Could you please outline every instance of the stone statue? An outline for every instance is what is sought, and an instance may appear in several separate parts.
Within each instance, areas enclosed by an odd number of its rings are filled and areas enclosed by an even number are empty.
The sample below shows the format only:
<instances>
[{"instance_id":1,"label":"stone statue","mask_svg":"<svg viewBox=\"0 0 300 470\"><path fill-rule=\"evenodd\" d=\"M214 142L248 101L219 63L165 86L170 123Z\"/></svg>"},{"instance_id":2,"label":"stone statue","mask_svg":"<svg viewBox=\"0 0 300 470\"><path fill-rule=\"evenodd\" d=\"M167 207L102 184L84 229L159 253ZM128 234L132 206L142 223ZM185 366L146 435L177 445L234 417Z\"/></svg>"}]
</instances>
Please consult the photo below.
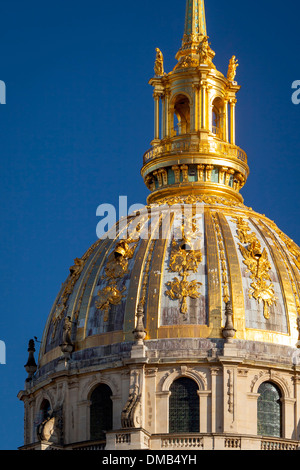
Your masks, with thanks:
<instances>
[{"instance_id":1,"label":"stone statue","mask_svg":"<svg viewBox=\"0 0 300 470\"><path fill-rule=\"evenodd\" d=\"M239 65L237 60L236 57L237 56L232 56L232 57L229 62L229 64L227 78L230 81L234 81L236 74L236 70Z\"/></svg>"},{"instance_id":2,"label":"stone statue","mask_svg":"<svg viewBox=\"0 0 300 470\"><path fill-rule=\"evenodd\" d=\"M163 76L164 74L164 68L163 61L164 63L163 55L159 48L156 48L156 59L154 69L156 77L157 76Z\"/></svg>"},{"instance_id":3,"label":"stone statue","mask_svg":"<svg viewBox=\"0 0 300 470\"><path fill-rule=\"evenodd\" d=\"M63 340L61 345L60 346L61 350L63 353L66 359L70 359L70 356L74 349L74 345L71 339L71 335L72 323L71 319L68 315L65 319L63 327Z\"/></svg>"}]
</instances>

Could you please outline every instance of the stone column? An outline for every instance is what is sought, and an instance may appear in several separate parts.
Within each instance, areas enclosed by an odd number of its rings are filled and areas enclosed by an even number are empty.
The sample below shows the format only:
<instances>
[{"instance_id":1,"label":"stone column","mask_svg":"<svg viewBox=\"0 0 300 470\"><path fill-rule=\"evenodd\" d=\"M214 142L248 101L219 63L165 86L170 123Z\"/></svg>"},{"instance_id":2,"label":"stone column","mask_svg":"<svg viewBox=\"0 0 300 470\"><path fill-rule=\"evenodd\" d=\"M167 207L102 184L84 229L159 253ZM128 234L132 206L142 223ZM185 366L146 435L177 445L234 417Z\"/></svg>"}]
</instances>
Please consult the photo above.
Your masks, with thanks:
<instances>
[{"instance_id":1,"label":"stone column","mask_svg":"<svg viewBox=\"0 0 300 470\"><path fill-rule=\"evenodd\" d=\"M158 368L151 368L145 370L145 417L144 428L152 434L155 434L156 425L156 421L158 420L156 404L155 396L156 388L156 380Z\"/></svg>"},{"instance_id":2,"label":"stone column","mask_svg":"<svg viewBox=\"0 0 300 470\"><path fill-rule=\"evenodd\" d=\"M76 433L77 441L80 442L86 441L90 439L90 412L91 400L84 400L78 403L76 416L74 416L74 426L77 432Z\"/></svg>"},{"instance_id":3,"label":"stone column","mask_svg":"<svg viewBox=\"0 0 300 470\"><path fill-rule=\"evenodd\" d=\"M200 88L198 84L194 84L193 86L194 94L194 129L191 129L195 131L195 132L199 131L200 125L199 119L200 115L199 107L200 108L201 107L200 98Z\"/></svg>"},{"instance_id":4,"label":"stone column","mask_svg":"<svg viewBox=\"0 0 300 470\"><path fill-rule=\"evenodd\" d=\"M172 392L168 391L162 391L156 393L156 411L157 411L155 419L156 423L155 424L155 433L165 434L169 432L169 398Z\"/></svg>"},{"instance_id":5,"label":"stone column","mask_svg":"<svg viewBox=\"0 0 300 470\"><path fill-rule=\"evenodd\" d=\"M230 100L230 143L234 145L235 145L235 134L236 136L235 127L235 107L237 100Z\"/></svg>"},{"instance_id":6,"label":"stone column","mask_svg":"<svg viewBox=\"0 0 300 470\"><path fill-rule=\"evenodd\" d=\"M199 432L202 433L208 433L209 431L210 424L208 420L209 419L207 411L209 408L208 403L210 395L211 397L211 393L212 392L204 390L206 391L199 391L197 392L199 397L199 421L200 419L199 427Z\"/></svg>"},{"instance_id":7,"label":"stone column","mask_svg":"<svg viewBox=\"0 0 300 470\"><path fill-rule=\"evenodd\" d=\"M170 137L170 97L170 91L167 90L165 93L165 137Z\"/></svg>"},{"instance_id":8,"label":"stone column","mask_svg":"<svg viewBox=\"0 0 300 470\"><path fill-rule=\"evenodd\" d=\"M295 376L293 377L294 381L294 396L296 401L295 404L294 428L294 434L293 439L296 440L299 438L300 430L300 376L298 375L299 371L299 367L297 364L295 367Z\"/></svg>"},{"instance_id":9,"label":"stone column","mask_svg":"<svg viewBox=\"0 0 300 470\"><path fill-rule=\"evenodd\" d=\"M281 400L282 406L282 414L283 434L283 438L288 439L293 439L294 431L294 421L295 405L296 399L292 398L283 397Z\"/></svg>"},{"instance_id":10,"label":"stone column","mask_svg":"<svg viewBox=\"0 0 300 470\"><path fill-rule=\"evenodd\" d=\"M206 81L202 81L201 84L201 104L200 108L201 116L201 123L200 125L201 129L206 129L207 115L207 83Z\"/></svg>"},{"instance_id":11,"label":"stone column","mask_svg":"<svg viewBox=\"0 0 300 470\"><path fill-rule=\"evenodd\" d=\"M209 85L206 88L207 93L206 104L206 128L212 131L212 108L210 104L210 97L211 91L213 87Z\"/></svg>"},{"instance_id":12,"label":"stone column","mask_svg":"<svg viewBox=\"0 0 300 470\"><path fill-rule=\"evenodd\" d=\"M228 100L225 100L224 103L224 139L227 143L229 141L228 128Z\"/></svg>"},{"instance_id":13,"label":"stone column","mask_svg":"<svg viewBox=\"0 0 300 470\"><path fill-rule=\"evenodd\" d=\"M159 141L160 139L160 114L159 110L160 104L159 99L160 101L160 94L156 92L153 93L155 107L154 112L155 119L154 120L154 139L155 141Z\"/></svg>"}]
</instances>

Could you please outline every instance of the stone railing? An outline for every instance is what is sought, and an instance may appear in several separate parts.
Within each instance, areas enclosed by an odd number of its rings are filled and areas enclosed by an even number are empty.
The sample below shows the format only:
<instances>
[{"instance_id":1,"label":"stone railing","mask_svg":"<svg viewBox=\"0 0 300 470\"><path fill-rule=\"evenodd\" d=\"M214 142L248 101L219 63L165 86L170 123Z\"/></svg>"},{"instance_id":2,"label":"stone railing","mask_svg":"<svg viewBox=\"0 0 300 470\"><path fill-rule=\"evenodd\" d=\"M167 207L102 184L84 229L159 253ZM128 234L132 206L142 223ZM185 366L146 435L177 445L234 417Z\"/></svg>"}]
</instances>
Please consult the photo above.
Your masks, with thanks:
<instances>
[{"instance_id":1,"label":"stone railing","mask_svg":"<svg viewBox=\"0 0 300 470\"><path fill-rule=\"evenodd\" d=\"M216 154L220 154L225 157L234 158L247 164L247 156L245 152L237 146L224 142L215 142L217 141L208 142L204 144L200 142L199 144L192 143L188 140L175 140L175 141L166 143L159 145L153 147L147 151L144 155L143 160L144 164L165 154L175 155L179 153L193 153Z\"/></svg>"},{"instance_id":2,"label":"stone railing","mask_svg":"<svg viewBox=\"0 0 300 470\"><path fill-rule=\"evenodd\" d=\"M274 439L270 438L266 439L263 438L261 442L261 450L272 450L270 451L278 450L282 451L283 450L298 450L300 447L300 442L294 441L285 441L281 439Z\"/></svg>"},{"instance_id":3,"label":"stone railing","mask_svg":"<svg viewBox=\"0 0 300 470\"><path fill-rule=\"evenodd\" d=\"M230 449L241 449L241 438L235 437L237 438L234 437L230 438L225 438L224 443L224 447Z\"/></svg>"},{"instance_id":4,"label":"stone railing","mask_svg":"<svg viewBox=\"0 0 300 470\"><path fill-rule=\"evenodd\" d=\"M182 436L170 437L161 437L161 449L176 449L180 448L189 449L199 449L203 448L203 438L198 436L194 436L180 435Z\"/></svg>"},{"instance_id":5,"label":"stone railing","mask_svg":"<svg viewBox=\"0 0 300 470\"><path fill-rule=\"evenodd\" d=\"M105 450L106 445L106 441L102 441L96 441L73 444L71 447L72 450L81 450L79 451L86 450L86 451L93 450Z\"/></svg>"}]
</instances>

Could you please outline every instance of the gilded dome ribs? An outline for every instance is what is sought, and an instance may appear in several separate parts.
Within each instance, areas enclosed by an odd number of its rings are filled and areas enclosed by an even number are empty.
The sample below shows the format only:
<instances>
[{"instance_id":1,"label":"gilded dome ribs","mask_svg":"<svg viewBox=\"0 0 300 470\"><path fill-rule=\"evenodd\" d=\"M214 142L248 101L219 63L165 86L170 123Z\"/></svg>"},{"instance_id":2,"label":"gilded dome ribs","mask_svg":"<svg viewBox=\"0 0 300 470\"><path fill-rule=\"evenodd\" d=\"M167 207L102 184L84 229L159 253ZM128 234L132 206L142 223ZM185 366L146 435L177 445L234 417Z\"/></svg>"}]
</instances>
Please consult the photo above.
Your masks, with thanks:
<instances>
[{"instance_id":1,"label":"gilded dome ribs","mask_svg":"<svg viewBox=\"0 0 300 470\"><path fill-rule=\"evenodd\" d=\"M237 331L237 338L241 339L245 339L245 311L244 292L242 280L240 263L239 261L235 243L229 225L223 212L219 211L218 215L223 237L226 255L228 261L229 275L231 282L231 294L234 325Z\"/></svg>"},{"instance_id":2,"label":"gilded dome ribs","mask_svg":"<svg viewBox=\"0 0 300 470\"><path fill-rule=\"evenodd\" d=\"M204 209L205 231L207 266L208 298L208 306L209 326L212 330L210 334L214 337L219 337L222 325L222 300L220 266L218 248L216 233L213 218L210 209L206 208Z\"/></svg>"},{"instance_id":3,"label":"gilded dome ribs","mask_svg":"<svg viewBox=\"0 0 300 470\"><path fill-rule=\"evenodd\" d=\"M152 246L151 268L149 272L148 283L146 314L146 324L147 338L154 339L158 337L158 332L160 316L160 298L162 290L163 274L163 266L168 242L168 238L173 221L174 214L171 214L169 226L164 228L166 238L162 238L161 233L163 220L163 216L161 213L158 226L156 227L152 236L155 242Z\"/></svg>"},{"instance_id":4,"label":"gilded dome ribs","mask_svg":"<svg viewBox=\"0 0 300 470\"><path fill-rule=\"evenodd\" d=\"M217 239L218 249L221 267L221 275L223 291L223 300L226 305L230 301L230 290L228 274L228 261L226 255L223 236L219 223L218 218L218 212L212 214L213 221L216 233Z\"/></svg>"}]
</instances>

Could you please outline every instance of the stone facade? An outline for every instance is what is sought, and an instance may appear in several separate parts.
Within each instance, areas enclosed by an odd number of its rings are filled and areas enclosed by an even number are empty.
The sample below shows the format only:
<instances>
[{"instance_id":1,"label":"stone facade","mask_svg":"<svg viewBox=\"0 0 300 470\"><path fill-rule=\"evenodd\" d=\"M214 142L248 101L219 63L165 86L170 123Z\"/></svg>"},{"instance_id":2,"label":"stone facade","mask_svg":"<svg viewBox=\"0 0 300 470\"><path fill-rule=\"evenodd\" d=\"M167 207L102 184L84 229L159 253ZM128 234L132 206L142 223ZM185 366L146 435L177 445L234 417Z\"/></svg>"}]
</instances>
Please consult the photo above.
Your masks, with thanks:
<instances>
[{"instance_id":1,"label":"stone facade","mask_svg":"<svg viewBox=\"0 0 300 470\"><path fill-rule=\"evenodd\" d=\"M260 360L244 344L234 343L230 344L218 342L210 349L199 349L196 356L193 351L187 351L179 359L171 348L166 355L162 352L134 359L128 354L118 361L95 366L81 368L79 363L60 361L51 375L51 380L46 376L33 380L19 396L25 403L25 444L23 449L40 448L100 448L108 450L148 449L157 450L185 448L202 450L223 449L298 449L300 409L300 396L299 369L295 362L295 350L278 348L277 353L281 360L276 359L276 346L269 349L264 345L254 344L252 349L264 347L266 356ZM199 405L199 433L169 434L169 409L170 387L179 377L187 377L195 381L198 387ZM282 422L282 438L257 436L257 412L258 388L264 382L271 382L277 385L281 392ZM90 398L92 392L98 384L107 384L112 391L113 421L112 431L107 432L105 441L90 442ZM61 426L57 430L57 418L54 426L55 430L47 442L39 439L37 433L41 404L45 399L49 401L52 410L61 410ZM125 427L122 417L130 393L136 385L139 391L139 398L130 427Z\"/></svg>"}]
</instances>

